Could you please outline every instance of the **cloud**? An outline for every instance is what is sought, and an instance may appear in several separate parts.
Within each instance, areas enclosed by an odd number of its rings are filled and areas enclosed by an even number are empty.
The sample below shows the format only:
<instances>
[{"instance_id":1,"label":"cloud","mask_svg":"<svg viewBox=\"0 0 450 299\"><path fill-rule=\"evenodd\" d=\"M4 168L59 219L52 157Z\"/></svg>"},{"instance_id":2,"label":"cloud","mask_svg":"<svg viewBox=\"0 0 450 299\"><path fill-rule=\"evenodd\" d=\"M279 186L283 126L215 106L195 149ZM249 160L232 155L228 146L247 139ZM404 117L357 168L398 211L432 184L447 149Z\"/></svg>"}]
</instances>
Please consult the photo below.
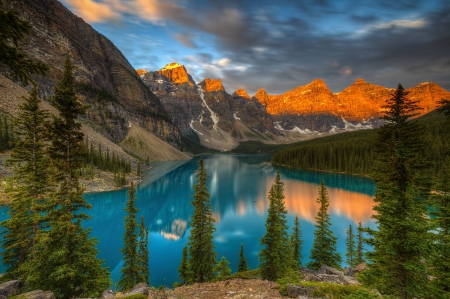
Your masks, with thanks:
<instances>
[{"instance_id":1,"label":"cloud","mask_svg":"<svg viewBox=\"0 0 450 299\"><path fill-rule=\"evenodd\" d=\"M174 36L175 39L187 47L192 49L196 49L198 48L196 44L194 43L193 39L195 35L190 33L175 33Z\"/></svg>"},{"instance_id":2,"label":"cloud","mask_svg":"<svg viewBox=\"0 0 450 299\"><path fill-rule=\"evenodd\" d=\"M217 65L221 66L222 67L226 67L230 64L230 60L227 58L223 58L217 61Z\"/></svg>"},{"instance_id":3,"label":"cloud","mask_svg":"<svg viewBox=\"0 0 450 299\"><path fill-rule=\"evenodd\" d=\"M117 20L121 18L121 15L108 5L108 3L96 2L92 0L64 0L68 5L73 8L75 14L81 17L87 22L93 22L91 23L99 22L103 22L111 20Z\"/></svg>"},{"instance_id":4,"label":"cloud","mask_svg":"<svg viewBox=\"0 0 450 299\"><path fill-rule=\"evenodd\" d=\"M352 68L348 66L344 66L342 69L341 67L340 74L343 75L347 76L353 74L353 70Z\"/></svg>"},{"instance_id":5,"label":"cloud","mask_svg":"<svg viewBox=\"0 0 450 299\"><path fill-rule=\"evenodd\" d=\"M356 31L356 35L359 35L366 34L374 30L387 29L417 29L425 27L427 24L427 22L424 17L419 19L411 20L407 19L403 19L395 20L387 22L383 22L369 25L360 30Z\"/></svg>"}]
</instances>

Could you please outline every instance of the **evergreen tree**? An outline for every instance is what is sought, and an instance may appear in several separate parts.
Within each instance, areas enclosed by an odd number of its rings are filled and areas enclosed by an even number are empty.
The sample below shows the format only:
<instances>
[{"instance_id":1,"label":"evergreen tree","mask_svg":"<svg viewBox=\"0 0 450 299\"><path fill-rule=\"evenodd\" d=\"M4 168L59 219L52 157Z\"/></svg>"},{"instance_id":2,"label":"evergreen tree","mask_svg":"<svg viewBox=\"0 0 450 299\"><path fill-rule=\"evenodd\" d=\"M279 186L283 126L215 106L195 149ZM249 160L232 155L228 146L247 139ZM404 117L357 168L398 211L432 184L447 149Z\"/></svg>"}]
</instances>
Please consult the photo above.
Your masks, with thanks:
<instances>
[{"instance_id":1,"label":"evergreen tree","mask_svg":"<svg viewBox=\"0 0 450 299\"><path fill-rule=\"evenodd\" d=\"M20 179L16 182L18 186L9 210L10 219L2 222L1 226L5 229L1 243L4 250L1 254L4 264L8 266L5 275L11 279L25 279L25 272L20 269L30 257L31 248L35 244L37 231L42 227L42 220L40 209L49 191L49 183L48 172L49 168L48 157L45 153L46 144L44 135L45 129L45 121L48 116L47 112L39 109L40 100L37 96L37 88L36 85L20 107L20 112L14 124L15 134L20 138L16 141L11 154L11 160L16 165L15 172Z\"/></svg>"},{"instance_id":2,"label":"evergreen tree","mask_svg":"<svg viewBox=\"0 0 450 299\"><path fill-rule=\"evenodd\" d=\"M300 223L297 215L294 221L294 227L292 231L292 233L290 237L290 243L293 255L293 262L294 270L299 270L302 264L301 260L302 258L301 252L302 250L302 233L300 227Z\"/></svg>"},{"instance_id":3,"label":"evergreen tree","mask_svg":"<svg viewBox=\"0 0 450 299\"><path fill-rule=\"evenodd\" d=\"M125 228L125 232L123 237L124 247L120 250L123 254L123 260L124 262L120 271L121 275L118 285L119 289L124 290L129 290L135 286L139 282L141 269L140 264L140 259L138 253L138 242L136 233L137 227L136 214L138 211L135 205L135 194L136 190L132 181L130 187L128 194L129 199L127 202L125 210L128 213L124 220Z\"/></svg>"},{"instance_id":4,"label":"evergreen tree","mask_svg":"<svg viewBox=\"0 0 450 299\"><path fill-rule=\"evenodd\" d=\"M141 165L139 161L137 164L137 176L141 176L142 175L141 170Z\"/></svg>"},{"instance_id":5,"label":"evergreen tree","mask_svg":"<svg viewBox=\"0 0 450 299\"><path fill-rule=\"evenodd\" d=\"M347 236L346 241L346 255L345 253L346 258L346 262L349 267L354 267L357 265L356 263L355 240L355 238L352 225L348 225L350 226L346 232Z\"/></svg>"},{"instance_id":6,"label":"evergreen tree","mask_svg":"<svg viewBox=\"0 0 450 299\"><path fill-rule=\"evenodd\" d=\"M43 74L48 70L48 66L41 62L35 62L31 59L20 49L19 42L31 33L32 26L26 21L21 20L19 17L19 13L14 11L4 11L2 2L0 0L0 68L7 67L11 72L10 76L15 80L19 80L26 85L31 82L34 82L31 77L32 74Z\"/></svg>"},{"instance_id":7,"label":"evergreen tree","mask_svg":"<svg viewBox=\"0 0 450 299\"><path fill-rule=\"evenodd\" d=\"M90 229L82 228L81 221L90 218L80 210L90 209L82 195L83 190L80 186L76 174L81 165L82 158L80 154L82 148L83 134L80 130L80 124L76 122L76 116L84 112L84 107L78 100L74 89L75 82L70 57L67 57L62 78L56 85L51 102L60 114L54 117L49 129L51 143L49 147L50 156L55 169L53 179L58 186L51 193L45 207L47 226L46 230L39 231L36 236L37 242L32 251L33 258L27 265L27 277L26 282L31 288L51 290L57 298L87 297L96 296L111 284L108 270L102 267L102 261L95 257L99 253L96 248L97 240L89 237Z\"/></svg>"},{"instance_id":8,"label":"evergreen tree","mask_svg":"<svg viewBox=\"0 0 450 299\"><path fill-rule=\"evenodd\" d=\"M286 217L287 212L284 205L284 193L283 182L281 182L279 170L277 172L275 182L270 189L268 197L269 201L268 215L266 221L266 233L260 241L263 248L261 250L259 254L259 259L260 263L259 267L262 278L273 281L283 276L288 271L292 264L292 252L289 243L289 237L286 230L288 229Z\"/></svg>"},{"instance_id":9,"label":"evergreen tree","mask_svg":"<svg viewBox=\"0 0 450 299\"><path fill-rule=\"evenodd\" d=\"M239 263L237 268L237 272L241 272L248 271L249 269L246 258L245 259L244 250L244 244L241 244L239 256Z\"/></svg>"},{"instance_id":10,"label":"evergreen tree","mask_svg":"<svg viewBox=\"0 0 450 299\"><path fill-rule=\"evenodd\" d=\"M228 277L232 274L232 272L229 266L230 263L223 255L219 263L218 262L213 271L217 273L217 278L218 280L222 280Z\"/></svg>"},{"instance_id":11,"label":"evergreen tree","mask_svg":"<svg viewBox=\"0 0 450 299\"><path fill-rule=\"evenodd\" d=\"M139 246L140 268L140 275L139 282L144 282L149 285L149 260L148 241L148 237L149 233L148 229L149 228L144 226L144 216L141 216L140 220L139 231Z\"/></svg>"},{"instance_id":12,"label":"evergreen tree","mask_svg":"<svg viewBox=\"0 0 450 299\"><path fill-rule=\"evenodd\" d=\"M184 286L185 285L190 282L191 278L192 278L192 274L190 271L188 252L188 247L186 246L184 246L182 253L182 257L180 265L179 269L178 267L178 272L180 277L183 281Z\"/></svg>"},{"instance_id":13,"label":"evergreen tree","mask_svg":"<svg viewBox=\"0 0 450 299\"><path fill-rule=\"evenodd\" d=\"M355 256L355 266L365 262L363 248L364 242L363 233L363 229L361 223L360 221L357 230L357 242Z\"/></svg>"},{"instance_id":14,"label":"evergreen tree","mask_svg":"<svg viewBox=\"0 0 450 299\"><path fill-rule=\"evenodd\" d=\"M367 253L369 266L365 273L365 283L376 288L382 292L393 293L401 298L426 297L430 294L428 274L429 266L422 262L430 256L431 245L429 220L426 216L426 199L430 189L430 165L424 159L426 144L424 140L423 129L417 122L409 119L417 115L417 101L413 101L407 98L404 88L399 84L392 98L388 100L385 106L386 114L383 118L386 122L384 126L378 131L376 167L374 177L376 184L375 200L378 204L373 209L378 213L373 216L378 227L377 231L369 230L370 237L369 244L373 245L373 251Z\"/></svg>"},{"instance_id":15,"label":"evergreen tree","mask_svg":"<svg viewBox=\"0 0 450 299\"><path fill-rule=\"evenodd\" d=\"M318 213L315 219L316 220L313 245L310 256L311 261L307 265L308 268L313 269L318 269L323 265L325 265L340 269L341 258L340 254L336 250L337 239L330 228L331 226L330 217L328 213L329 201L323 179L319 188L319 189L319 196L315 201L320 204Z\"/></svg>"},{"instance_id":16,"label":"evergreen tree","mask_svg":"<svg viewBox=\"0 0 450 299\"><path fill-rule=\"evenodd\" d=\"M208 176L204 167L204 162L202 158L199 161L199 168L195 171L196 175L196 184L193 185L194 190L193 201L191 202L194 207L194 212L191 218L191 233L189 237L188 248L190 255L189 263L191 272L194 273L196 282L204 282L214 278L214 268L216 264L216 257L217 253L214 251L213 234L216 229L214 225L215 221L212 216L212 209L209 200L209 195L206 184Z\"/></svg>"}]
</instances>

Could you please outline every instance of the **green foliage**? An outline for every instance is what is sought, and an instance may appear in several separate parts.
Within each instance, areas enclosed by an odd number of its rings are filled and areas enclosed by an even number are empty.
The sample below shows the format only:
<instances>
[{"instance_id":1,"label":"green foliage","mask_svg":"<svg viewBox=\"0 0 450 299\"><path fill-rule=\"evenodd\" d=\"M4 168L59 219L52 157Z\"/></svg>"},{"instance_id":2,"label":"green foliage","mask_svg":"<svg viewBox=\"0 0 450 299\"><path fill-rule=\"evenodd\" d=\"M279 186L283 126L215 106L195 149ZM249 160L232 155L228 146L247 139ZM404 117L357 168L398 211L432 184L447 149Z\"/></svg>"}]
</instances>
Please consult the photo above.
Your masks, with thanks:
<instances>
[{"instance_id":1,"label":"green foliage","mask_svg":"<svg viewBox=\"0 0 450 299\"><path fill-rule=\"evenodd\" d=\"M244 272L249 270L249 269L246 258L245 259L244 248L244 244L241 244L239 256L239 261L237 269L237 272Z\"/></svg>"},{"instance_id":2,"label":"green foliage","mask_svg":"<svg viewBox=\"0 0 450 299\"><path fill-rule=\"evenodd\" d=\"M360 221L357 230L357 241L355 255L355 266L365 262L364 255L364 248L363 250L364 241L363 234L364 230L361 224L361 222Z\"/></svg>"},{"instance_id":3,"label":"green foliage","mask_svg":"<svg viewBox=\"0 0 450 299\"><path fill-rule=\"evenodd\" d=\"M121 297L123 299L147 299L147 296L142 294L134 294L132 295Z\"/></svg>"},{"instance_id":4,"label":"green foliage","mask_svg":"<svg viewBox=\"0 0 450 299\"><path fill-rule=\"evenodd\" d=\"M148 227L145 227L144 222L144 216L141 215L139 229L139 233L138 252L140 268L139 278L139 282L145 282L146 284L150 284L149 261L148 239L149 233Z\"/></svg>"},{"instance_id":5,"label":"green foliage","mask_svg":"<svg viewBox=\"0 0 450 299\"><path fill-rule=\"evenodd\" d=\"M322 298L349 299L347 298L356 299L378 299L380 298L378 294L370 291L362 287L353 285L342 285L330 283L318 282L313 283L303 283L300 285L304 285L314 287L313 295L316 297Z\"/></svg>"},{"instance_id":6,"label":"green foliage","mask_svg":"<svg viewBox=\"0 0 450 299\"><path fill-rule=\"evenodd\" d=\"M217 273L216 278L219 280L221 280L229 278L231 275L232 274L231 269L229 266L230 263L223 255L221 259L217 264L214 269L215 270L213 271Z\"/></svg>"},{"instance_id":7,"label":"green foliage","mask_svg":"<svg viewBox=\"0 0 450 299\"><path fill-rule=\"evenodd\" d=\"M287 292L286 288L289 283L298 285L299 284L300 284L302 279L302 275L297 271L291 269L287 271L283 277L277 279L276 281L280 286L280 287L279 291L281 295L286 296L287 296Z\"/></svg>"},{"instance_id":8,"label":"green foliage","mask_svg":"<svg viewBox=\"0 0 450 299\"><path fill-rule=\"evenodd\" d=\"M20 41L24 40L25 36L31 34L32 26L26 21L24 21L19 18L19 13L15 11L5 11L2 6L4 6L0 0L0 68L6 67L11 73L8 75L14 80L19 80L26 85L31 82L31 83L35 83L31 77L32 74L43 74L48 70L48 66L41 62L36 62L29 58L21 49L19 45Z\"/></svg>"},{"instance_id":9,"label":"green foliage","mask_svg":"<svg viewBox=\"0 0 450 299\"><path fill-rule=\"evenodd\" d=\"M118 285L119 289L124 290L129 290L135 286L139 282L141 270L140 261L141 260L138 254L138 242L136 233L137 227L136 214L138 211L135 205L135 194L136 190L132 181L130 187L128 194L129 199L127 202L125 210L128 213L124 220L125 228L125 232L123 236L124 246L121 250L123 254L123 260L124 262L120 271L121 275Z\"/></svg>"},{"instance_id":10,"label":"green foliage","mask_svg":"<svg viewBox=\"0 0 450 299\"><path fill-rule=\"evenodd\" d=\"M194 208L194 212L191 218L191 233L189 237L188 248L190 256L189 262L190 270L195 275L194 280L196 282L204 282L214 278L214 268L216 264L216 257L217 253L214 251L213 234L216 229L214 225L215 221L212 215L212 209L209 200L210 195L209 194L206 185L208 176L204 167L204 162L202 157L199 161L199 168L195 172L196 182L193 187L194 191L192 204Z\"/></svg>"},{"instance_id":11,"label":"green foliage","mask_svg":"<svg viewBox=\"0 0 450 299\"><path fill-rule=\"evenodd\" d=\"M266 221L266 233L260 241L262 248L259 254L259 259L260 263L259 267L262 278L273 281L285 275L285 274L292 265L292 252L289 243L289 237L287 233L288 228L286 218L287 212L284 203L284 193L283 182L281 182L279 170L277 172L275 182L270 189L268 197L269 201L268 215Z\"/></svg>"},{"instance_id":12,"label":"green foliage","mask_svg":"<svg viewBox=\"0 0 450 299\"><path fill-rule=\"evenodd\" d=\"M366 253L370 265L364 276L366 285L375 288L384 293L395 294L403 298L419 297L423 298L430 295L432 291L429 287L429 267L424 260L430 256L431 248L430 222L426 215L426 199L430 189L430 164L425 160L426 144L423 127L415 121L407 121L418 113L417 102L407 99L405 90L399 85L393 97L387 101L385 106L386 112L386 124L378 131L376 169L374 177L376 184L375 200L378 204L373 209L378 213L373 216L378 227L378 231L368 230L371 237L368 243L374 246L373 252Z\"/></svg>"},{"instance_id":13,"label":"green foliage","mask_svg":"<svg viewBox=\"0 0 450 299\"><path fill-rule=\"evenodd\" d=\"M346 258L346 262L349 267L354 267L359 264L357 264L356 257L355 240L355 236L353 232L353 228L350 224L349 227L347 231L346 232L347 235L346 240L346 255L345 253Z\"/></svg>"},{"instance_id":14,"label":"green foliage","mask_svg":"<svg viewBox=\"0 0 450 299\"><path fill-rule=\"evenodd\" d=\"M439 103L439 107L438 109L439 113L443 113L442 112L448 117L450 117L450 100L446 99L442 99L437 103Z\"/></svg>"},{"instance_id":15,"label":"green foliage","mask_svg":"<svg viewBox=\"0 0 450 299\"><path fill-rule=\"evenodd\" d=\"M182 257L179 268L178 269L179 276L183 281L182 285L183 284L187 284L191 282L193 278L193 274L190 270L189 261L189 257L188 250L187 246L184 246L182 253Z\"/></svg>"},{"instance_id":16,"label":"green foliage","mask_svg":"<svg viewBox=\"0 0 450 299\"><path fill-rule=\"evenodd\" d=\"M319 188L319 196L315 201L320 204L318 213L315 219L316 220L313 245L310 256L311 261L306 266L311 269L319 269L323 264L334 268L340 269L341 258L340 254L336 251L337 239L330 228L331 227L330 216L328 213L329 201L326 188L323 179Z\"/></svg>"},{"instance_id":17,"label":"green foliage","mask_svg":"<svg viewBox=\"0 0 450 299\"><path fill-rule=\"evenodd\" d=\"M12 149L14 141L16 140L16 138L12 129L12 119L9 114L0 108L0 152L2 152L6 150Z\"/></svg>"},{"instance_id":18,"label":"green foliage","mask_svg":"<svg viewBox=\"0 0 450 299\"><path fill-rule=\"evenodd\" d=\"M23 265L30 257L31 249L36 242L36 235L43 225L43 220L40 211L42 206L49 191L49 159L45 152L46 143L45 136L45 120L48 116L47 112L39 109L39 100L37 96L37 89L35 86L20 108L20 112L14 123L15 135L19 136L11 153L11 161L15 166L14 172L17 178L14 197L9 210L10 219L4 221L0 225L5 229L1 243L4 251L0 253L4 265L8 267L5 274L9 279L24 279L26 274L23 269Z\"/></svg>"},{"instance_id":19,"label":"green foliage","mask_svg":"<svg viewBox=\"0 0 450 299\"><path fill-rule=\"evenodd\" d=\"M302 256L301 254L303 241L302 239L302 235L300 227L300 223L297 214L296 217L294 221L294 225L290 238L290 244L292 252L293 258L293 266L294 270L297 270L301 268L302 262L301 263Z\"/></svg>"},{"instance_id":20,"label":"green foliage","mask_svg":"<svg viewBox=\"0 0 450 299\"><path fill-rule=\"evenodd\" d=\"M249 279L259 279L261 278L260 274L259 269L253 269L255 270L250 270L242 272L238 272L232 275L232 278Z\"/></svg>"}]
</instances>

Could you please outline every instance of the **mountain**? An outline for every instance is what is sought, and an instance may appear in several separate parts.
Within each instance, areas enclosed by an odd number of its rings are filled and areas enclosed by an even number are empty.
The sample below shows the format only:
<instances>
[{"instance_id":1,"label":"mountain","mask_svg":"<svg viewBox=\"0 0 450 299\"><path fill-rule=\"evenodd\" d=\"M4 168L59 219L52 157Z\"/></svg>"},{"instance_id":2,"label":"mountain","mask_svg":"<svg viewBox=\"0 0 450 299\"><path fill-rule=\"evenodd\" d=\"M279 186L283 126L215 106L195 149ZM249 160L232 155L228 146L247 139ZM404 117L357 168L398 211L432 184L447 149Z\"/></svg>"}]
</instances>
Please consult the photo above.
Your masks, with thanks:
<instances>
[{"instance_id":1,"label":"mountain","mask_svg":"<svg viewBox=\"0 0 450 299\"><path fill-rule=\"evenodd\" d=\"M90 107L83 119L85 123L110 140L118 143L124 139L128 132L130 122L134 122L149 132L166 142L178 148L183 146L179 129L171 120L160 101L141 80L133 68L117 47L105 37L97 32L88 24L72 13L56 0L8 0L4 5L4 9L12 9L18 11L21 17L33 26L31 33L21 46L31 58L45 63L51 68L45 76L34 76L39 86L39 94L42 99L47 99L52 95L55 84L61 78L64 61L69 53L72 59L74 73L77 83L77 91L80 95L80 99Z\"/></svg>"},{"instance_id":2,"label":"mountain","mask_svg":"<svg viewBox=\"0 0 450 299\"><path fill-rule=\"evenodd\" d=\"M263 140L270 143L276 142L275 132L270 115L265 111L265 107L256 100L251 98L245 91L241 90L231 95L227 93L220 79L212 79L208 78L197 84L187 72L183 65L174 62L167 65L158 71L140 72L140 76L143 81L157 96L168 113L173 123L177 125L183 135L208 147L220 150L229 150L235 147L240 141L251 140Z\"/></svg>"}]
</instances>

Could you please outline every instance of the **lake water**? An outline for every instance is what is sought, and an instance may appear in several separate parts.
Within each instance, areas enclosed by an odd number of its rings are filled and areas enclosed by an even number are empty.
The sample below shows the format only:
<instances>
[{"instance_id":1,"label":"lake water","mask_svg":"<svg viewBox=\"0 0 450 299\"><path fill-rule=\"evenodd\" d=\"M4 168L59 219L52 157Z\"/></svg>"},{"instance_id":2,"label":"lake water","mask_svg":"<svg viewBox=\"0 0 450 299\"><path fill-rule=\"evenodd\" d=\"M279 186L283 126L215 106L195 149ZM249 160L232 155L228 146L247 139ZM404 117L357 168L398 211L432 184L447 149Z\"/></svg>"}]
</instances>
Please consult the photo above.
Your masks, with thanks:
<instances>
[{"instance_id":1,"label":"lake water","mask_svg":"<svg viewBox=\"0 0 450 299\"><path fill-rule=\"evenodd\" d=\"M214 236L218 261L223 255L230 261L232 270L236 271L241 242L245 247L245 253L250 269L258 267L259 240L265 233L265 224L268 206L267 194L274 180L276 171L280 171L285 191L285 204L288 211L288 225L292 227L295 216L299 215L303 236L302 264L309 262L309 253L313 242L314 220L318 210L317 198L319 184L323 179L328 190L332 228L338 239L338 250L345 262L345 232L350 224L356 227L359 222L364 226L375 227L371 218L374 192L374 183L368 179L354 176L297 170L274 166L269 163L269 157L263 156L231 155L213 155L204 157L208 177L208 188L217 230ZM194 212L191 203L193 191L192 186L195 182L194 170L198 168L198 157L188 161L164 162L152 164L152 169L145 174L143 181L137 188L136 197L136 205L139 210L138 219L142 214L149 229L150 273L151 285L157 287L161 285L171 286L178 278L177 269L179 265L183 247L187 243L190 230L190 215ZM110 269L113 281L118 281L122 264L120 250L123 245L122 237L124 232L123 220L125 216L124 208L128 190L88 194L84 195L93 208L87 212L93 219L83 222L85 227L92 227L91 235L98 238L99 256ZM7 215L5 207L0 212L0 220L6 219Z\"/></svg>"}]
</instances>

